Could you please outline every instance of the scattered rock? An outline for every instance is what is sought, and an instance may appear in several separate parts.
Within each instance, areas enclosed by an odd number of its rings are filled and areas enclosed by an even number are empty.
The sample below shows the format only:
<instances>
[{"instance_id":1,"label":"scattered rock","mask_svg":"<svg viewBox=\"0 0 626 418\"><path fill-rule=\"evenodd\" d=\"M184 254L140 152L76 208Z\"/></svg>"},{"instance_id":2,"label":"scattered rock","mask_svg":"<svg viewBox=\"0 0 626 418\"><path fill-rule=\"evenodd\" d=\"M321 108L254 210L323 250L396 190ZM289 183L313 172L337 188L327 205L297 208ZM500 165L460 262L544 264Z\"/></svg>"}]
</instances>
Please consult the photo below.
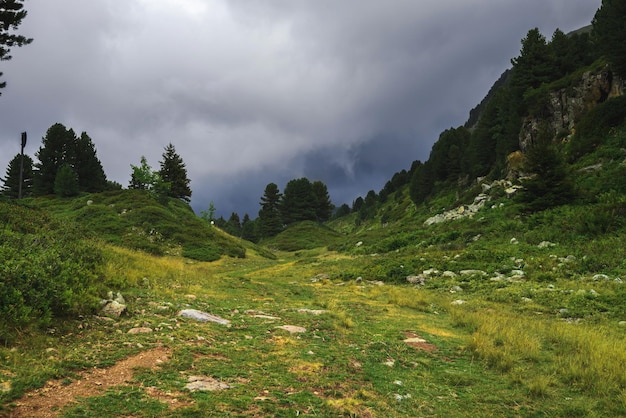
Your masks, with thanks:
<instances>
[{"instance_id":1,"label":"scattered rock","mask_svg":"<svg viewBox=\"0 0 626 418\"><path fill-rule=\"evenodd\" d=\"M450 303L453 305L461 305L466 303L466 301L459 299L455 300Z\"/></svg>"},{"instance_id":2,"label":"scattered rock","mask_svg":"<svg viewBox=\"0 0 626 418\"><path fill-rule=\"evenodd\" d=\"M548 241L542 241L542 242L538 244L538 248L547 248L554 247L556 244L553 243Z\"/></svg>"},{"instance_id":3,"label":"scattered rock","mask_svg":"<svg viewBox=\"0 0 626 418\"><path fill-rule=\"evenodd\" d=\"M363 245L363 243L364 242L360 241L356 243L355 246L355 247L359 247Z\"/></svg>"},{"instance_id":4,"label":"scattered rock","mask_svg":"<svg viewBox=\"0 0 626 418\"><path fill-rule=\"evenodd\" d=\"M511 238L510 243L510 244L515 245L519 244L519 241L515 238Z\"/></svg>"},{"instance_id":5,"label":"scattered rock","mask_svg":"<svg viewBox=\"0 0 626 418\"><path fill-rule=\"evenodd\" d=\"M312 278L311 281L313 283L320 282L318 281L324 280L328 280L329 278L330 277L326 274L318 274Z\"/></svg>"},{"instance_id":6,"label":"scattered rock","mask_svg":"<svg viewBox=\"0 0 626 418\"><path fill-rule=\"evenodd\" d=\"M418 285L425 285L427 281L427 277L425 275L421 274L419 275L411 275L406 277L407 282Z\"/></svg>"},{"instance_id":7,"label":"scattered rock","mask_svg":"<svg viewBox=\"0 0 626 418\"><path fill-rule=\"evenodd\" d=\"M231 386L216 379L212 377L202 376L190 376L188 379L189 383L184 387L192 392L199 391L212 391L223 390L231 388Z\"/></svg>"},{"instance_id":8,"label":"scattered rock","mask_svg":"<svg viewBox=\"0 0 626 418\"><path fill-rule=\"evenodd\" d=\"M138 327L136 328L132 328L126 333L131 334L151 333L152 333L154 329L147 327Z\"/></svg>"},{"instance_id":9,"label":"scattered rock","mask_svg":"<svg viewBox=\"0 0 626 418\"><path fill-rule=\"evenodd\" d=\"M476 270L470 269L468 270L461 270L459 273L460 275L465 276L478 275L485 276L488 274L487 273L481 270Z\"/></svg>"},{"instance_id":10,"label":"scattered rock","mask_svg":"<svg viewBox=\"0 0 626 418\"><path fill-rule=\"evenodd\" d=\"M279 326L275 328L281 329L287 331L291 333L302 333L306 332L306 329L303 327L296 326L290 325L282 325L284 326Z\"/></svg>"},{"instance_id":11,"label":"scattered rock","mask_svg":"<svg viewBox=\"0 0 626 418\"><path fill-rule=\"evenodd\" d=\"M388 358L385 362L381 363L389 367L394 367L395 363L395 360L390 358Z\"/></svg>"},{"instance_id":12,"label":"scattered rock","mask_svg":"<svg viewBox=\"0 0 626 418\"><path fill-rule=\"evenodd\" d=\"M460 286L456 285L454 286L450 289L450 293L453 293L462 292L463 290Z\"/></svg>"},{"instance_id":13,"label":"scattered rock","mask_svg":"<svg viewBox=\"0 0 626 418\"><path fill-rule=\"evenodd\" d=\"M608 280L610 279L608 275L604 274L596 274L593 276L593 280L595 281L602 280Z\"/></svg>"},{"instance_id":14,"label":"scattered rock","mask_svg":"<svg viewBox=\"0 0 626 418\"><path fill-rule=\"evenodd\" d=\"M444 271L442 274L443 277L452 278L456 278L457 276L457 274L452 271Z\"/></svg>"},{"instance_id":15,"label":"scattered rock","mask_svg":"<svg viewBox=\"0 0 626 418\"><path fill-rule=\"evenodd\" d=\"M327 312L326 310L318 310L303 308L299 309L296 311L300 313L305 313L315 315L319 315L323 314Z\"/></svg>"},{"instance_id":16,"label":"scattered rock","mask_svg":"<svg viewBox=\"0 0 626 418\"><path fill-rule=\"evenodd\" d=\"M108 317L115 318L119 318L126 309L126 305L120 303L116 301L112 301L104 300L104 305L101 310L101 314Z\"/></svg>"},{"instance_id":17,"label":"scattered rock","mask_svg":"<svg viewBox=\"0 0 626 418\"><path fill-rule=\"evenodd\" d=\"M394 393L394 398L399 402L404 400L405 399L410 399L411 397L411 395L409 394L401 395L396 393L395 395Z\"/></svg>"},{"instance_id":18,"label":"scattered rock","mask_svg":"<svg viewBox=\"0 0 626 418\"><path fill-rule=\"evenodd\" d=\"M179 316L185 317L196 320L202 322L214 322L223 325L229 325L230 321L221 317L214 315L201 311L193 309L184 309L179 312Z\"/></svg>"},{"instance_id":19,"label":"scattered rock","mask_svg":"<svg viewBox=\"0 0 626 418\"><path fill-rule=\"evenodd\" d=\"M424 272L421 273L426 276L431 277L439 274L439 270L433 268L422 271Z\"/></svg>"},{"instance_id":20,"label":"scattered rock","mask_svg":"<svg viewBox=\"0 0 626 418\"><path fill-rule=\"evenodd\" d=\"M383 286L384 284L384 282L380 281L367 281L369 284L377 286Z\"/></svg>"}]
</instances>

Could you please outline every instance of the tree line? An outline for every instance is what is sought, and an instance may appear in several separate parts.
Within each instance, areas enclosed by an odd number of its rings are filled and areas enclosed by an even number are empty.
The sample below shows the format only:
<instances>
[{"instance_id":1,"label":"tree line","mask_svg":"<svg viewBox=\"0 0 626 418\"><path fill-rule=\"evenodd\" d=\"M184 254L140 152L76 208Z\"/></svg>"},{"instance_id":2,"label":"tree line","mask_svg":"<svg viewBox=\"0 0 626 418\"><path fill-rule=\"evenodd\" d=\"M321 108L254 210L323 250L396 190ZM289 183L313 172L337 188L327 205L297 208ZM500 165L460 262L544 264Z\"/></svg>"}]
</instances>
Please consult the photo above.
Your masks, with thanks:
<instances>
[{"instance_id":1,"label":"tree line","mask_svg":"<svg viewBox=\"0 0 626 418\"><path fill-rule=\"evenodd\" d=\"M331 201L326 184L320 181L311 181L305 177L288 181L282 194L275 183L270 183L265 187L264 192L260 199L260 208L257 219L252 220L249 215L245 214L242 220L236 212L232 213L227 221L222 217L214 219L215 208L212 202L207 211L201 211L203 218L219 227L232 235L254 242L277 235L291 224L304 221L325 222L329 220L333 214L334 206Z\"/></svg>"},{"instance_id":2,"label":"tree line","mask_svg":"<svg viewBox=\"0 0 626 418\"><path fill-rule=\"evenodd\" d=\"M18 154L9 162L3 182L2 195L8 198L17 198L20 190L20 177L22 197L34 197L54 194L63 197L73 197L83 192L92 193L123 189L119 183L108 181L96 151L94 143L86 132L77 135L72 128L68 129L63 124L57 123L49 128L42 140L42 145L35 154L36 162L30 156ZM158 197L170 197L180 199L188 202L191 196L186 168L182 159L176 152L174 146L170 143L165 148L158 172L153 170L142 155L139 167L131 165L132 171L128 188L146 190Z\"/></svg>"}]
</instances>

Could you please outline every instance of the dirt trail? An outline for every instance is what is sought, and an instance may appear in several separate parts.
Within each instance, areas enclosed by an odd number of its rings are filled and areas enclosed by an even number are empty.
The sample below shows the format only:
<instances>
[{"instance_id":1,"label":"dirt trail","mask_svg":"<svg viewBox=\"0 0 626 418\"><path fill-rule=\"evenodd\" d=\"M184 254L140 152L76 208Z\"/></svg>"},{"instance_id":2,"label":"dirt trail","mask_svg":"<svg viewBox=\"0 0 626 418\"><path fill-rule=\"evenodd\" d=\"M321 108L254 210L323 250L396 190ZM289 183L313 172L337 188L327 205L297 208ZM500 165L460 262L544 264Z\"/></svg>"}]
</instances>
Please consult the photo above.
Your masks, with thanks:
<instances>
[{"instance_id":1,"label":"dirt trail","mask_svg":"<svg viewBox=\"0 0 626 418\"><path fill-rule=\"evenodd\" d=\"M76 398L94 396L102 393L111 387L129 384L133 376L133 370L138 367L154 369L163 363L169 361L170 349L161 347L142 352L120 361L113 366L103 369L94 369L80 373L80 378L65 386L61 380L55 380L47 382L44 387L27 393L20 399L13 402L17 406L9 413L9 417L55 417L61 409L70 404L76 402ZM173 406L178 402L175 396L162 393L153 393L155 390L146 390L150 395Z\"/></svg>"}]
</instances>

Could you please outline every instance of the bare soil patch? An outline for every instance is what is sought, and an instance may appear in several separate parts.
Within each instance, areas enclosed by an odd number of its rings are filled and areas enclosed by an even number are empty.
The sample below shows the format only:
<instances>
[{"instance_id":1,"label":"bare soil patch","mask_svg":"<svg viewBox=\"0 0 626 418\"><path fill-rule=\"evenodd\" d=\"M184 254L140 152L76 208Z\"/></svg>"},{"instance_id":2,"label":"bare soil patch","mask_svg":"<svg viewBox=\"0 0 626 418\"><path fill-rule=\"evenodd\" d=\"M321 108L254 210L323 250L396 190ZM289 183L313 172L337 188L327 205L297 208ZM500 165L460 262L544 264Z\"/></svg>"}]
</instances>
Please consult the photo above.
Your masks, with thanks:
<instances>
[{"instance_id":1,"label":"bare soil patch","mask_svg":"<svg viewBox=\"0 0 626 418\"><path fill-rule=\"evenodd\" d=\"M143 368L156 369L163 363L169 360L170 350L163 347L158 347L127 358L108 368L88 370L79 374L80 378L66 385L62 380L53 380L48 382L41 388L28 393L13 403L17 406L10 412L10 417L55 417L61 409L70 404L76 402L76 398L93 396L101 394L111 387L130 384L133 377L134 368ZM147 394L167 403L172 407L183 406L187 402L178 400L176 394L165 394L161 392L147 389Z\"/></svg>"}]
</instances>

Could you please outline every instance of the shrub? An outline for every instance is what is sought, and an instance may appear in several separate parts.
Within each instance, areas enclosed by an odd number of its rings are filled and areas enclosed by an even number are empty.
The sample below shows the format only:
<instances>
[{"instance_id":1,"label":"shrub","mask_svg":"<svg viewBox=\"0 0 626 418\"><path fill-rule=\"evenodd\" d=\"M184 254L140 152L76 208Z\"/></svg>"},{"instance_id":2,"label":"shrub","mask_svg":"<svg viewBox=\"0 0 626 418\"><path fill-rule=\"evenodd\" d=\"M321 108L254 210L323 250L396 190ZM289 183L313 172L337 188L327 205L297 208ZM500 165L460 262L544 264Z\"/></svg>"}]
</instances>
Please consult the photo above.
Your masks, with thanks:
<instances>
[{"instance_id":1,"label":"shrub","mask_svg":"<svg viewBox=\"0 0 626 418\"><path fill-rule=\"evenodd\" d=\"M2 320L0 326L0 340L10 341L18 329L32 325L47 326L52 319L85 313L96 307L96 284L102 262L102 254L94 243L81 239L82 233L73 226L52 221L45 214L17 206L0 203L0 220L5 226L0 232L0 316Z\"/></svg>"}]
</instances>

